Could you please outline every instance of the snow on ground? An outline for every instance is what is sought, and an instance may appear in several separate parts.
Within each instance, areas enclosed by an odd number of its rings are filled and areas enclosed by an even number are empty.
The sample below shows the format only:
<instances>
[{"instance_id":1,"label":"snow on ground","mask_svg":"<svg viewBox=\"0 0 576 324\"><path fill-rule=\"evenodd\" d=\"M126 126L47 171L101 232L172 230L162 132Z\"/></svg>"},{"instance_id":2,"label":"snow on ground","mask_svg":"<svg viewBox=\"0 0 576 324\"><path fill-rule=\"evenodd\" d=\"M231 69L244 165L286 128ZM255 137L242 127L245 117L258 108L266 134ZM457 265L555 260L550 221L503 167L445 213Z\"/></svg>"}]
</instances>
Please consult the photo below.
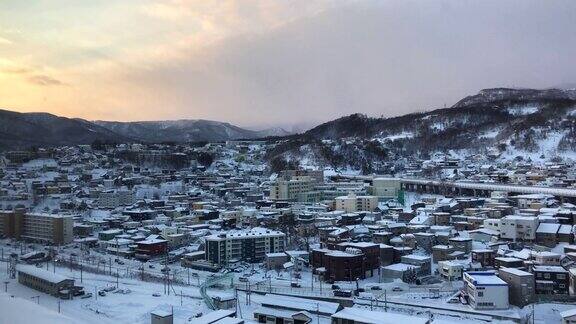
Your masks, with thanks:
<instances>
[{"instance_id":1,"label":"snow on ground","mask_svg":"<svg viewBox=\"0 0 576 324\"><path fill-rule=\"evenodd\" d=\"M507 109L508 113L514 116L521 116L533 114L537 112L538 112L539 108L538 106L531 105L528 105L524 106L514 106Z\"/></svg>"},{"instance_id":2,"label":"snow on ground","mask_svg":"<svg viewBox=\"0 0 576 324\"><path fill-rule=\"evenodd\" d=\"M175 322L183 322L199 313L205 313L209 310L201 298L197 287L186 287L174 286L174 290L168 295L164 294L164 287L162 283L139 282L139 280L119 278L119 288L130 291L126 294L109 292L104 297L96 295L97 290L116 285L116 278L112 276L100 275L83 272L83 283L80 282L80 273L66 268L57 268L56 272L62 275L76 279L76 284L84 286L86 293L94 294L91 298L83 299L77 296L72 300L63 300L44 294L20 284L14 279L7 279L5 272L1 277L1 281L8 280L8 294L26 300L39 296L39 304L49 313L57 312L59 300L62 315L74 319L74 323L150 323L150 312L158 310L171 312L173 309ZM160 293L160 298L152 295L156 293ZM5 263L1 263L1 267L6 267ZM36 323L32 321L18 323ZM179 297L182 291L183 297Z\"/></svg>"},{"instance_id":3,"label":"snow on ground","mask_svg":"<svg viewBox=\"0 0 576 324\"><path fill-rule=\"evenodd\" d=\"M493 139L494 138L500 133L501 129L499 127L498 129L494 129L486 132L479 135L479 138Z\"/></svg>"},{"instance_id":4,"label":"snow on ground","mask_svg":"<svg viewBox=\"0 0 576 324\"><path fill-rule=\"evenodd\" d=\"M388 140L395 141L393 140L410 138L414 137L414 133L412 132L401 132L401 133L390 135L380 138L376 139L379 140L381 142Z\"/></svg>"},{"instance_id":5,"label":"snow on ground","mask_svg":"<svg viewBox=\"0 0 576 324\"><path fill-rule=\"evenodd\" d=\"M26 299L18 297L13 297L9 294L5 293L0 293L0 315L1 313L0 323L31 323L54 324L69 324L78 323L80 322L64 315L60 314L55 311L46 308L36 304L36 302L31 299Z\"/></svg>"}]
</instances>

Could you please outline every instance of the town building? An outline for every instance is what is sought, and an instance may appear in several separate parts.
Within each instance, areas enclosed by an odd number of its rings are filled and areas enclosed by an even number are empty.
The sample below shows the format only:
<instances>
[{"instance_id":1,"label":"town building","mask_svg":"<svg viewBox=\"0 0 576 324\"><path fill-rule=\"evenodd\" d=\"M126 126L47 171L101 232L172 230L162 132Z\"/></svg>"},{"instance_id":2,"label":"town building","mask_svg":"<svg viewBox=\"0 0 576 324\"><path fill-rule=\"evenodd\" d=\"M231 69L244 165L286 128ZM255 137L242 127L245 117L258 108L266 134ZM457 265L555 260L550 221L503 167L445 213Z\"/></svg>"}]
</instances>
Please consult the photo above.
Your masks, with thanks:
<instances>
[{"instance_id":1,"label":"town building","mask_svg":"<svg viewBox=\"0 0 576 324\"><path fill-rule=\"evenodd\" d=\"M469 304L472 308L480 310L503 309L509 309L509 303L508 284L497 276L494 272L465 272L463 276L464 286L464 291L468 299Z\"/></svg>"},{"instance_id":2,"label":"town building","mask_svg":"<svg viewBox=\"0 0 576 324\"><path fill-rule=\"evenodd\" d=\"M267 253L273 253L284 252L285 248L285 233L264 228L253 228L248 231L232 231L224 233L210 235L205 237L205 252L207 260L213 263L222 265L231 262L241 261L254 262L260 262L264 260Z\"/></svg>"}]
</instances>

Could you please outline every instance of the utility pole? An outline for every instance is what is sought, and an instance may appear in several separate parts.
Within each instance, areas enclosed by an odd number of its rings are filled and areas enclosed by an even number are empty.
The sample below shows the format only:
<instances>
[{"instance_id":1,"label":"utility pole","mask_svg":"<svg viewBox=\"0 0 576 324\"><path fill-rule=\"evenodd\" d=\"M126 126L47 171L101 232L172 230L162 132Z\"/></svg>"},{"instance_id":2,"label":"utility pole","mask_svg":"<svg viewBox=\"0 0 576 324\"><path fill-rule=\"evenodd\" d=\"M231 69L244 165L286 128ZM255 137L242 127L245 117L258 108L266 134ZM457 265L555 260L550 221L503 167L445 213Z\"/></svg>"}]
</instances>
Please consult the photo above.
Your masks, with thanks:
<instances>
[{"instance_id":1,"label":"utility pole","mask_svg":"<svg viewBox=\"0 0 576 324\"><path fill-rule=\"evenodd\" d=\"M317 309L317 323L320 324L320 318L319 307L319 303L316 303Z\"/></svg>"},{"instance_id":2,"label":"utility pole","mask_svg":"<svg viewBox=\"0 0 576 324\"><path fill-rule=\"evenodd\" d=\"M180 299L180 303L182 307L183 305L183 291L181 290Z\"/></svg>"},{"instance_id":3,"label":"utility pole","mask_svg":"<svg viewBox=\"0 0 576 324\"><path fill-rule=\"evenodd\" d=\"M385 301L384 308L385 312L387 312L387 291L385 288L384 293L384 303Z\"/></svg>"},{"instance_id":4,"label":"utility pole","mask_svg":"<svg viewBox=\"0 0 576 324\"><path fill-rule=\"evenodd\" d=\"M82 284L83 281L83 266L81 262L80 264L80 280Z\"/></svg>"},{"instance_id":5,"label":"utility pole","mask_svg":"<svg viewBox=\"0 0 576 324\"><path fill-rule=\"evenodd\" d=\"M5 288L5 292L7 292L7 287L9 283L9 281L4 281Z\"/></svg>"},{"instance_id":6,"label":"utility pole","mask_svg":"<svg viewBox=\"0 0 576 324\"><path fill-rule=\"evenodd\" d=\"M118 269L117 267L116 278L116 287L118 290L119 286L119 274Z\"/></svg>"},{"instance_id":7,"label":"utility pole","mask_svg":"<svg viewBox=\"0 0 576 324\"><path fill-rule=\"evenodd\" d=\"M314 275L312 270L311 272L311 290L313 293L314 289Z\"/></svg>"},{"instance_id":8,"label":"utility pole","mask_svg":"<svg viewBox=\"0 0 576 324\"><path fill-rule=\"evenodd\" d=\"M61 311L61 302L62 301L58 300L58 313L62 312Z\"/></svg>"}]
</instances>

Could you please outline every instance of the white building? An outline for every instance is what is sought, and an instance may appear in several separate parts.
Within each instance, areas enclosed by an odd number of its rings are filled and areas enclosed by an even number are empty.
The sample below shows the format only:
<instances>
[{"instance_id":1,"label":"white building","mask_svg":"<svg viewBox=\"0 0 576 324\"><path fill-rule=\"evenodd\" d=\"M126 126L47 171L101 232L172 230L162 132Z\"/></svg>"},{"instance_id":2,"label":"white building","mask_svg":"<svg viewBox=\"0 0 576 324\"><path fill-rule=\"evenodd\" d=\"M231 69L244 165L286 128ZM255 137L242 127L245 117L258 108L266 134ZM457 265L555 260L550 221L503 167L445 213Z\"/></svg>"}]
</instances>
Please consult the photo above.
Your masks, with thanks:
<instances>
[{"instance_id":1,"label":"white building","mask_svg":"<svg viewBox=\"0 0 576 324\"><path fill-rule=\"evenodd\" d=\"M210 235L205 238L205 251L206 259L211 262L217 264L225 264L229 262L244 261L254 262L263 261L267 253L285 252L285 233L264 228L253 228L248 231L231 231L224 233Z\"/></svg>"},{"instance_id":2,"label":"white building","mask_svg":"<svg viewBox=\"0 0 576 324\"><path fill-rule=\"evenodd\" d=\"M501 238L516 241L534 241L536 237L536 230L538 227L539 222L537 217L532 216L512 215L503 217L500 221L500 230Z\"/></svg>"},{"instance_id":3,"label":"white building","mask_svg":"<svg viewBox=\"0 0 576 324\"><path fill-rule=\"evenodd\" d=\"M342 210L348 213L352 212L363 211L374 211L378 205L378 196L358 196L352 192L350 195L337 197L335 199L335 210Z\"/></svg>"},{"instance_id":4,"label":"white building","mask_svg":"<svg viewBox=\"0 0 576 324\"><path fill-rule=\"evenodd\" d=\"M390 198L397 198L398 194L401 189L401 184L400 179L390 178L375 178L372 182L372 194L379 197Z\"/></svg>"},{"instance_id":5,"label":"white building","mask_svg":"<svg viewBox=\"0 0 576 324\"><path fill-rule=\"evenodd\" d=\"M476 309L488 310L493 309L509 309L509 288L507 283L501 279L493 272L485 271L487 272L465 272L463 278L465 286L464 289L468 296L470 306Z\"/></svg>"},{"instance_id":6,"label":"white building","mask_svg":"<svg viewBox=\"0 0 576 324\"><path fill-rule=\"evenodd\" d=\"M135 197L133 192L129 190L107 190L100 193L98 197L98 204L100 208L112 208L110 209L116 208L120 206L127 206L132 205L135 201Z\"/></svg>"}]
</instances>

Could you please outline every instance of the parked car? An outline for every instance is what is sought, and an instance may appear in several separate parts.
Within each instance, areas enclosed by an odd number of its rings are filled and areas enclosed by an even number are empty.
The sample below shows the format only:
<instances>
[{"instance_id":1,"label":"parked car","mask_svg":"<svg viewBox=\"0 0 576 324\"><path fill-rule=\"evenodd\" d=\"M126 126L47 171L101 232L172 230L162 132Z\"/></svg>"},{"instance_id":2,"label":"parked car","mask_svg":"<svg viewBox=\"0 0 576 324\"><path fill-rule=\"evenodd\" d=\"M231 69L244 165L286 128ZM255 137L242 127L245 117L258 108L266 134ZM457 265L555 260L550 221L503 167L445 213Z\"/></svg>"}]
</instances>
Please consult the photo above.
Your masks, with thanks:
<instances>
[{"instance_id":1,"label":"parked car","mask_svg":"<svg viewBox=\"0 0 576 324\"><path fill-rule=\"evenodd\" d=\"M332 290L339 290L340 288L340 286L333 284L331 287Z\"/></svg>"},{"instance_id":2,"label":"parked car","mask_svg":"<svg viewBox=\"0 0 576 324\"><path fill-rule=\"evenodd\" d=\"M299 288L302 286L298 283L292 282L291 285L291 287L295 288Z\"/></svg>"},{"instance_id":3,"label":"parked car","mask_svg":"<svg viewBox=\"0 0 576 324\"><path fill-rule=\"evenodd\" d=\"M369 289L374 290L381 290L383 289L379 286L373 286Z\"/></svg>"},{"instance_id":4,"label":"parked car","mask_svg":"<svg viewBox=\"0 0 576 324\"><path fill-rule=\"evenodd\" d=\"M106 292L102 290L98 292L98 295L103 297L106 296Z\"/></svg>"},{"instance_id":5,"label":"parked car","mask_svg":"<svg viewBox=\"0 0 576 324\"><path fill-rule=\"evenodd\" d=\"M394 286L396 287L393 287L392 291L396 292L400 292L404 290L400 287L398 286Z\"/></svg>"},{"instance_id":6,"label":"parked car","mask_svg":"<svg viewBox=\"0 0 576 324\"><path fill-rule=\"evenodd\" d=\"M85 294L80 298L84 299L87 299L92 297L94 295L91 293L87 293L89 294Z\"/></svg>"}]
</instances>

